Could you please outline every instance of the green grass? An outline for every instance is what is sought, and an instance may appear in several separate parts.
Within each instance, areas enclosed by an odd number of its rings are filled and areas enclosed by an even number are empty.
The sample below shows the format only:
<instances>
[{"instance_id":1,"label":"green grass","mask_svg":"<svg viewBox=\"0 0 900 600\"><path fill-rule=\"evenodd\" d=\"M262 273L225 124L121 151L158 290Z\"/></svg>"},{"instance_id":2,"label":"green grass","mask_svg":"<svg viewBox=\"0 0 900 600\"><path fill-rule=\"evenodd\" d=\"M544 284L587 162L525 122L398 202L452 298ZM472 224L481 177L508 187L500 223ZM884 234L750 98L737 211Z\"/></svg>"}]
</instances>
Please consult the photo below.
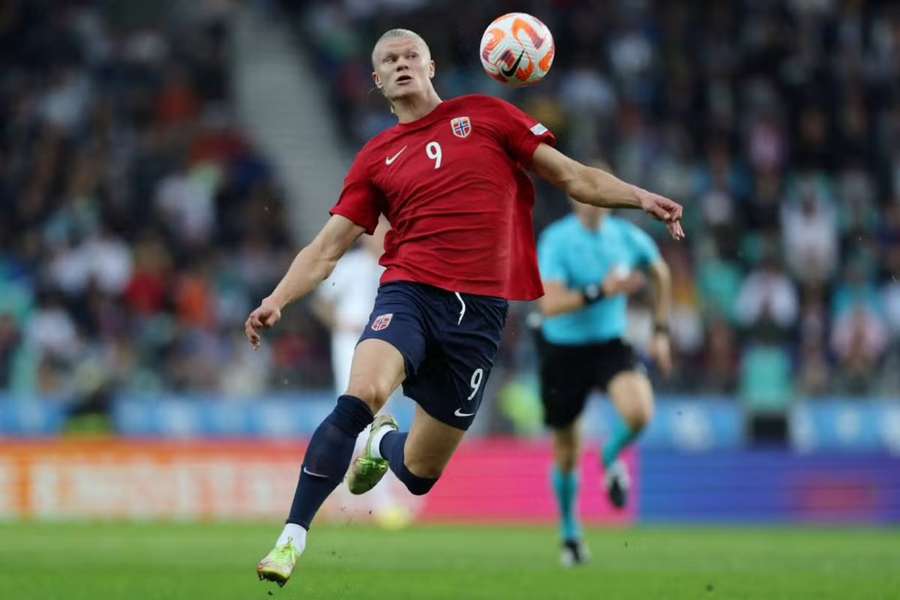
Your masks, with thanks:
<instances>
[{"instance_id":1,"label":"green grass","mask_svg":"<svg viewBox=\"0 0 900 600\"><path fill-rule=\"evenodd\" d=\"M401 599L492 599L519 598L686 599L900 599L900 534L895 530L825 529L658 528L592 530L587 534L594 558L590 566L570 572L559 567L555 531L549 528L417 526L396 533L354 526L315 528L294 578L284 589L255 580L254 563L268 550L279 525L188 524L44 524L0 524L0 598L13 600L204 599Z\"/></svg>"}]
</instances>

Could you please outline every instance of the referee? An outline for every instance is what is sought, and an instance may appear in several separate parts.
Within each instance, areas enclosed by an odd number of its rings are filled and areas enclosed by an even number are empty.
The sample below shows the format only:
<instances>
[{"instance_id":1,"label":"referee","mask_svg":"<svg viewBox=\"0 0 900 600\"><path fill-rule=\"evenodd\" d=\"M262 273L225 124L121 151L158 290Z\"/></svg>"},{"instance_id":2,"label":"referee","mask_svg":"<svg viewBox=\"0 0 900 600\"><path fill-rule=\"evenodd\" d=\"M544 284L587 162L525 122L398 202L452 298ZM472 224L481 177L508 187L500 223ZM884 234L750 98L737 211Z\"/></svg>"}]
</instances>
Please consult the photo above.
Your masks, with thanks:
<instances>
[{"instance_id":1,"label":"referee","mask_svg":"<svg viewBox=\"0 0 900 600\"><path fill-rule=\"evenodd\" d=\"M604 484L612 505L621 508L626 504L630 480L624 463L618 458L624 449L634 442L653 415L653 391L648 378L630 345L623 339L627 326L627 296L641 289L647 282L641 270L647 271L654 287L654 334L651 347L652 357L665 376L672 370L668 327L670 307L670 272L651 237L631 223L610 215L609 210L573 202L573 213L546 227L538 244L539 267L546 294L538 301L543 318L539 338L541 392L546 423L553 431L555 464L551 482L559 505L563 545L562 562L569 567L588 560L575 508L578 488L577 466L581 442L577 422L592 388L604 389L623 419L625 425L608 440L603 449Z\"/></svg>"}]
</instances>

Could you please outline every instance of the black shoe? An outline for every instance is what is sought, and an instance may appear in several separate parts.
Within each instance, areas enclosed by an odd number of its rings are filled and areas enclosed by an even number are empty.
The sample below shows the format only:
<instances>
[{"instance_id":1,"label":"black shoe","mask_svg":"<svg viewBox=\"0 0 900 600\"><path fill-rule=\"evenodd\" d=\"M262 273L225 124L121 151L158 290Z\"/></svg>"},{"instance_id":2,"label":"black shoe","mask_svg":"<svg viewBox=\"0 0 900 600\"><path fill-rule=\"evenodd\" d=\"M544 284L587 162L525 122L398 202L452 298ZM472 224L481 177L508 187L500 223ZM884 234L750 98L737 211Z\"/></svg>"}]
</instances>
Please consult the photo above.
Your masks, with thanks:
<instances>
[{"instance_id":1,"label":"black shoe","mask_svg":"<svg viewBox=\"0 0 900 600\"><path fill-rule=\"evenodd\" d=\"M604 477L604 482L608 496L612 505L618 509L622 509L626 506L628 498L628 493L630 486L630 480L625 463L618 460L607 468Z\"/></svg>"},{"instance_id":2,"label":"black shoe","mask_svg":"<svg viewBox=\"0 0 900 600\"><path fill-rule=\"evenodd\" d=\"M561 562L563 566L568 568L583 565L590 561L590 552L582 540L567 540L562 543Z\"/></svg>"}]
</instances>

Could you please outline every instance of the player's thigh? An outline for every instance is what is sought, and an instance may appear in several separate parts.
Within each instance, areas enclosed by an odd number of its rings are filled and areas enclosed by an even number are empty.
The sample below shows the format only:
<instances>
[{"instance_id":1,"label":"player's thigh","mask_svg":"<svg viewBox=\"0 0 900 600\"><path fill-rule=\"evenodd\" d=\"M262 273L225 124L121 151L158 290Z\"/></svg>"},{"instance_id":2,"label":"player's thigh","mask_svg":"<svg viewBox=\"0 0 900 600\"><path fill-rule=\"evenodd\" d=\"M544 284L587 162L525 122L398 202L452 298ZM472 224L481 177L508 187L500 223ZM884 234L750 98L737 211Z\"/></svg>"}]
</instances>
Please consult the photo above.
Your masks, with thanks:
<instances>
[{"instance_id":1,"label":"player's thigh","mask_svg":"<svg viewBox=\"0 0 900 600\"><path fill-rule=\"evenodd\" d=\"M415 286L397 283L383 286L379 289L372 312L355 349L348 384L348 394L358 397L368 404L373 412L377 412L406 377L414 372L425 356L426 342L423 326L419 292Z\"/></svg>"},{"instance_id":2,"label":"player's thigh","mask_svg":"<svg viewBox=\"0 0 900 600\"><path fill-rule=\"evenodd\" d=\"M444 296L436 299L442 303L443 312L438 311L430 321L430 335L431 351L419 372L404 383L404 391L434 419L453 428L465 431L470 427L481 405L487 383L499 348L508 305L505 300L467 295L448 295L443 291ZM451 311L446 310L448 306L453 307Z\"/></svg>"},{"instance_id":3,"label":"player's thigh","mask_svg":"<svg viewBox=\"0 0 900 600\"><path fill-rule=\"evenodd\" d=\"M405 378L405 360L401 352L390 343L379 339L363 339L356 347L353 357L347 390L347 394L361 398L376 414Z\"/></svg>"},{"instance_id":4,"label":"player's thigh","mask_svg":"<svg viewBox=\"0 0 900 600\"><path fill-rule=\"evenodd\" d=\"M651 384L646 374L639 370L631 370L618 373L609 381L608 392L610 399L624 420L630 427L640 429L644 427L652 418L654 410L654 398Z\"/></svg>"},{"instance_id":5,"label":"player's thigh","mask_svg":"<svg viewBox=\"0 0 900 600\"><path fill-rule=\"evenodd\" d=\"M465 434L464 430L449 425L438 420L426 412L422 407L417 405L415 419L407 438L404 448L404 462L408 470L419 477L432 478L439 477L453 455Z\"/></svg>"}]
</instances>

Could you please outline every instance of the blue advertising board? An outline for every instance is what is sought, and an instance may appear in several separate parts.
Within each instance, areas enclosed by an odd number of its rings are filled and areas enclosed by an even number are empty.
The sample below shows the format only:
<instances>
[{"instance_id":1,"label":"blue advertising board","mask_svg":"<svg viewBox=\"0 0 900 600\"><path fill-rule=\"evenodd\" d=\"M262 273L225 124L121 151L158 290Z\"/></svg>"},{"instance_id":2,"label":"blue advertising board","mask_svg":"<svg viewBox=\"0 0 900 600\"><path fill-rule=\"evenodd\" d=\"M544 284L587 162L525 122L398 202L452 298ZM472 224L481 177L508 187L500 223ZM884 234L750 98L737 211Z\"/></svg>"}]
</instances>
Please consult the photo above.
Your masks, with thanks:
<instances>
[{"instance_id":1,"label":"blue advertising board","mask_svg":"<svg viewBox=\"0 0 900 600\"><path fill-rule=\"evenodd\" d=\"M739 450L697 454L647 450L640 453L639 519L646 521L667 522L738 522L881 523L900 523L900 457L881 452L867 453L851 453L824 451L809 455L788 451L759 451Z\"/></svg>"}]
</instances>

